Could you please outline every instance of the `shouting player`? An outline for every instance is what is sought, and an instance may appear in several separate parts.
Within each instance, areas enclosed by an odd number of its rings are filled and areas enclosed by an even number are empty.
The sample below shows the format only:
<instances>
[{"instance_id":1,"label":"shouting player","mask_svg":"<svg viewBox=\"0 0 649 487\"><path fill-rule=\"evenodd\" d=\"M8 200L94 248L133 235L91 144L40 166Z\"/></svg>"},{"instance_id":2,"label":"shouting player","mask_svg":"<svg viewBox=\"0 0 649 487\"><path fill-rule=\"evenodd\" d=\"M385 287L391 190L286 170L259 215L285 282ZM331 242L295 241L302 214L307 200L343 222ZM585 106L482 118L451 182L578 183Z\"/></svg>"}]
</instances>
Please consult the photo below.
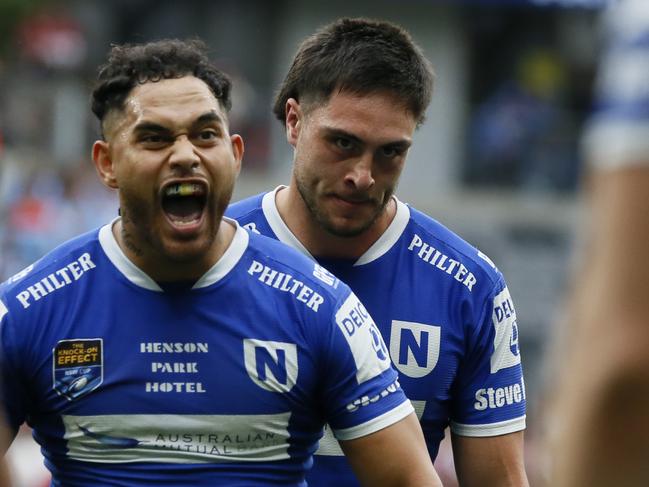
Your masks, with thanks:
<instances>
[{"instance_id":1,"label":"shouting player","mask_svg":"<svg viewBox=\"0 0 649 487\"><path fill-rule=\"evenodd\" d=\"M93 94L93 110L100 120L103 139L94 143L92 156L103 184L118 191L121 216L103 227L64 244L0 287L0 346L5 407L13 430L26 420L41 446L55 485L204 486L306 485L304 477L326 420L343 441L343 448L366 485L439 485L412 407L402 392L373 319L351 291L314 262L278 242L251 234L223 216L244 154L241 137L229 134L230 81L208 61L201 42L162 41L151 44L113 47ZM388 461L382 457L387 443L401 445Z\"/></svg>"}]
</instances>

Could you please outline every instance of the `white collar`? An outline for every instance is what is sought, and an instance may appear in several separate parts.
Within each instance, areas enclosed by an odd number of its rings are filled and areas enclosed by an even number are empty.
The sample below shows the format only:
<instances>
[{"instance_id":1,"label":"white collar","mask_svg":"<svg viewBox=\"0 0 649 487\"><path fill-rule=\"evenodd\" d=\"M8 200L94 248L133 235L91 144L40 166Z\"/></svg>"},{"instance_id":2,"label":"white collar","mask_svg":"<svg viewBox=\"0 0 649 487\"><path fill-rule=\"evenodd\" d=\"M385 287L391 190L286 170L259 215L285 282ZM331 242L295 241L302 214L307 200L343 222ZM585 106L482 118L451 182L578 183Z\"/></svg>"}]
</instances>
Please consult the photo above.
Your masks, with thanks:
<instances>
[{"instance_id":1,"label":"white collar","mask_svg":"<svg viewBox=\"0 0 649 487\"><path fill-rule=\"evenodd\" d=\"M124 253L117 242L112 231L113 226L119 218L119 216L108 224L102 227L99 232L99 241L102 248L111 262L129 281L138 286L149 290L163 292L162 288L150 277L132 262ZM234 220L224 217L226 221L236 226L235 234L229 246L220 258L192 287L192 289L204 288L215 283L227 275L238 262L248 246L249 234Z\"/></svg>"},{"instance_id":2,"label":"white collar","mask_svg":"<svg viewBox=\"0 0 649 487\"><path fill-rule=\"evenodd\" d=\"M410 218L410 211L408 206L404 203L398 200L396 196L392 196L396 204L396 214L392 221L388 227L379 238L353 265L356 266L367 264L377 259L389 251L398 240L403 233L407 225ZM286 188L286 186L280 185L272 191L265 194L262 200L262 209L265 217L269 225L277 237L280 241L296 249L315 260L311 254L291 231L281 217L276 205L276 194L281 189Z\"/></svg>"}]
</instances>

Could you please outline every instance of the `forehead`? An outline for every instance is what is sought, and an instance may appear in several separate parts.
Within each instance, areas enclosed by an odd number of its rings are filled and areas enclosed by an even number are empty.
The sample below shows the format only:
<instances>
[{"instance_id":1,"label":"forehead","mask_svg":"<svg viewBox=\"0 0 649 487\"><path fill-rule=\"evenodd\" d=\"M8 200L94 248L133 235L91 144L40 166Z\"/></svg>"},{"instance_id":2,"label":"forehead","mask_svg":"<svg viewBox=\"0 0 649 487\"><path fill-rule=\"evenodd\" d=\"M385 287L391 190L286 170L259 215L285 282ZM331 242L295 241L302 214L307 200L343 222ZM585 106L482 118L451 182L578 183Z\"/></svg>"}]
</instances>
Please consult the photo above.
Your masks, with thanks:
<instances>
[{"instance_id":1,"label":"forehead","mask_svg":"<svg viewBox=\"0 0 649 487\"><path fill-rule=\"evenodd\" d=\"M416 119L404 102L394 95L388 92L378 92L366 94L359 94L342 91L343 92L334 92L326 102L314 106L308 116L315 124L338 130L344 131L364 139L380 138L393 140L410 139L417 125Z\"/></svg>"},{"instance_id":2,"label":"forehead","mask_svg":"<svg viewBox=\"0 0 649 487\"><path fill-rule=\"evenodd\" d=\"M209 88L203 81L193 76L186 76L178 79L165 79L155 82L149 82L136 86L131 92L125 102L124 111L124 122L128 125L146 121L164 124L179 125L193 121L199 116L209 112L214 112L225 121L225 114L218 101Z\"/></svg>"}]
</instances>

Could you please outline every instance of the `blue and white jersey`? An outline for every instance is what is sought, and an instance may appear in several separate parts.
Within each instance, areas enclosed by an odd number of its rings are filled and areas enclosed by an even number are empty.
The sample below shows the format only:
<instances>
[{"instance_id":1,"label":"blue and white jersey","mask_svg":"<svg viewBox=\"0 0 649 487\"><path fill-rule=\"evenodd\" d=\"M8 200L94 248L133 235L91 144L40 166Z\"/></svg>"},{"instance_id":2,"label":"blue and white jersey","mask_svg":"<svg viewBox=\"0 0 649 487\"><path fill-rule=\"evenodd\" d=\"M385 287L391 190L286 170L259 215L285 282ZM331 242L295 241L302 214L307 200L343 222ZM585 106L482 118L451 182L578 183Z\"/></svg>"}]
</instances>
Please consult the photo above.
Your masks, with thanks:
<instances>
[{"instance_id":1,"label":"blue and white jersey","mask_svg":"<svg viewBox=\"0 0 649 487\"><path fill-rule=\"evenodd\" d=\"M397 383L397 373L391 368L387 349L366 309L348 287L297 252L277 242L237 228L233 242L219 261L195 285L160 287L122 254L109 225L68 242L0 287L0 327L3 393L9 423L14 428L25 421L32 427L53 476L53 485L78 486L301 485L326 421L343 440L362 437L401 420L414 410Z\"/></svg>"},{"instance_id":2,"label":"blue and white jersey","mask_svg":"<svg viewBox=\"0 0 649 487\"><path fill-rule=\"evenodd\" d=\"M589 163L600 169L615 169L623 166L645 164L649 161L649 91L647 87L647 74L649 70L649 2L645 0L622 0L612 3L604 17L606 32L606 50L601 60L596 87L594 112L587 125L584 135L584 152Z\"/></svg>"},{"instance_id":3,"label":"blue and white jersey","mask_svg":"<svg viewBox=\"0 0 649 487\"><path fill-rule=\"evenodd\" d=\"M525 394L519 349L515 309L503 276L486 256L433 219L397 200L396 216L384 234L356 261L317 259L320 264L350 286L368 308L386 341L393 364L399 372L399 382L417 411L432 460L436 456L447 425L458 435L481 437L512 433L525 428ZM275 205L276 190L232 204L226 213L251 231L274 237L308 255L309 253L283 222ZM314 460L313 470L308 477L309 485L355 485L355 480L350 479L348 484L340 483L343 476L350 478L352 474L333 436L327 430Z\"/></svg>"}]
</instances>

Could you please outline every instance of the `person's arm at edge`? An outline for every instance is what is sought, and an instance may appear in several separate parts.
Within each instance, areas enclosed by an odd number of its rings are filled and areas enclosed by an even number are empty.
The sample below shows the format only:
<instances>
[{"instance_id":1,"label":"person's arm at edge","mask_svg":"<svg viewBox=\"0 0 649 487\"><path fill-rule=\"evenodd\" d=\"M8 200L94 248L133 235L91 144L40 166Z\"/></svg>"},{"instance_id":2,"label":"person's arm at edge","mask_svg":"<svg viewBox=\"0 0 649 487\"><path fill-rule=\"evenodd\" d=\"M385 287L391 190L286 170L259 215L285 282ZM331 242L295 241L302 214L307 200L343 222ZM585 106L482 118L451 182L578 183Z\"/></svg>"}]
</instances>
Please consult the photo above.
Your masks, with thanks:
<instances>
[{"instance_id":1,"label":"person's arm at edge","mask_svg":"<svg viewBox=\"0 0 649 487\"><path fill-rule=\"evenodd\" d=\"M10 479L11 479L9 472L9 468L5 459L0 460L0 487L11 487L12 484Z\"/></svg>"},{"instance_id":2,"label":"person's arm at edge","mask_svg":"<svg viewBox=\"0 0 649 487\"><path fill-rule=\"evenodd\" d=\"M593 221L580 271L576 276L570 312L571 342L580 346L571 349L564 378L558 393L557 425L552 449L556 463L551 485L556 487L605 486L627 487L646 484L649 473L646 453L649 448L649 423L646 418L649 407L649 288L649 255L646 250L649 239L649 168L646 164L624 169L595 170L587 188Z\"/></svg>"},{"instance_id":3,"label":"person's arm at edge","mask_svg":"<svg viewBox=\"0 0 649 487\"><path fill-rule=\"evenodd\" d=\"M394 424L364 437L339 442L353 469L362 485L371 486L380 485L386 487L420 487L429 486L434 487L443 486L434 468L427 450L419 422L416 417L415 412Z\"/></svg>"},{"instance_id":4,"label":"person's arm at edge","mask_svg":"<svg viewBox=\"0 0 649 487\"><path fill-rule=\"evenodd\" d=\"M529 486L524 464L523 431L490 437L471 437L452 434L452 443L456 473L461 486L466 487L478 486L483 487L525 487Z\"/></svg>"},{"instance_id":5,"label":"person's arm at edge","mask_svg":"<svg viewBox=\"0 0 649 487\"><path fill-rule=\"evenodd\" d=\"M6 454L15 435L11 433L10 429L2 422L0 422L0 487L9 487L12 485L9 466L6 458Z\"/></svg>"}]
</instances>

